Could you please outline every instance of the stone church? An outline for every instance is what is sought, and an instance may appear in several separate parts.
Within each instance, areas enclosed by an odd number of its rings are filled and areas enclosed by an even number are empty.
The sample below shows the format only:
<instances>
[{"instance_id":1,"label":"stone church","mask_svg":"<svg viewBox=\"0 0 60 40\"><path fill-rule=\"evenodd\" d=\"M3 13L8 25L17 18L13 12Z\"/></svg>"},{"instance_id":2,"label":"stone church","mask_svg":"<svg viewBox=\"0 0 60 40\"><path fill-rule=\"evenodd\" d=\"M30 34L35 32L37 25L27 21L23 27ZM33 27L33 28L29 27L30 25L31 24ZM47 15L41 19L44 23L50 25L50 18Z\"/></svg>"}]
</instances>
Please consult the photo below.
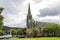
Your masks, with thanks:
<instances>
[{"instance_id":1,"label":"stone church","mask_svg":"<svg viewBox=\"0 0 60 40\"><path fill-rule=\"evenodd\" d=\"M41 29L43 26L47 25L49 24L45 22L41 22L35 21L34 20L32 17L30 6L30 3L28 6L28 11L26 23L27 28L31 29L36 26L37 27Z\"/></svg>"},{"instance_id":2,"label":"stone church","mask_svg":"<svg viewBox=\"0 0 60 40\"><path fill-rule=\"evenodd\" d=\"M35 27L39 29L40 31L39 30L39 35L43 35L41 33L43 29L43 27L49 24L50 23L44 22L39 22L34 20L31 13L30 4L28 6L28 11L26 23L27 29L31 30L30 31L29 33L26 33L27 37L32 37L33 36L32 31L31 29Z\"/></svg>"}]
</instances>

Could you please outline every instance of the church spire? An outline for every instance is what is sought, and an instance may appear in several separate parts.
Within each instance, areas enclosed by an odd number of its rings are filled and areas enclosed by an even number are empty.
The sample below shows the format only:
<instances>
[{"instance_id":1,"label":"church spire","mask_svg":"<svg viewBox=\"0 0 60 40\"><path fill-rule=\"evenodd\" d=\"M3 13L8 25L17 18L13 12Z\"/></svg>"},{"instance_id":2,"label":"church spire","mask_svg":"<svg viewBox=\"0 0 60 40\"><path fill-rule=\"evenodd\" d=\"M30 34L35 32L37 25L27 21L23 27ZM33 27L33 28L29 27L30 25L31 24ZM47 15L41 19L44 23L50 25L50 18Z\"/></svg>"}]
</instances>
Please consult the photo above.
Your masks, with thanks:
<instances>
[{"instance_id":1,"label":"church spire","mask_svg":"<svg viewBox=\"0 0 60 40\"><path fill-rule=\"evenodd\" d=\"M30 4L29 2L28 9L28 15L32 16L31 15L31 13Z\"/></svg>"},{"instance_id":2,"label":"church spire","mask_svg":"<svg viewBox=\"0 0 60 40\"><path fill-rule=\"evenodd\" d=\"M32 24L32 17L30 8L30 4L28 5L28 9L27 20L27 28L31 28L30 29L33 27Z\"/></svg>"}]
</instances>

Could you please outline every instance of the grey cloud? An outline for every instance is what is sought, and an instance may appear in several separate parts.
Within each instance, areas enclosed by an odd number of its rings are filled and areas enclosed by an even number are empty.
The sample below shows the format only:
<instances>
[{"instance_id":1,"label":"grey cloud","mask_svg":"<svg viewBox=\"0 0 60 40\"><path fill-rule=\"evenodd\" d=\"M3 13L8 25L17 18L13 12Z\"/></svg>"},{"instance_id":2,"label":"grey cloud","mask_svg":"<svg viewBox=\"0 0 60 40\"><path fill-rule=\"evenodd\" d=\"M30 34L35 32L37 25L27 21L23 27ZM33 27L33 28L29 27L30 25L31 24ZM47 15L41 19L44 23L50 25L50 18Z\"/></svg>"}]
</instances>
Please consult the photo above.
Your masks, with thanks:
<instances>
[{"instance_id":1,"label":"grey cloud","mask_svg":"<svg viewBox=\"0 0 60 40\"><path fill-rule=\"evenodd\" d=\"M27 0L0 0L0 6L5 7L3 8L7 9L3 12L7 13L5 12L6 10L8 14L9 13L13 13L14 14L18 12L17 9L12 6L11 2L16 3L16 5L20 5L18 4L22 5L20 4L22 3Z\"/></svg>"},{"instance_id":2,"label":"grey cloud","mask_svg":"<svg viewBox=\"0 0 60 40\"><path fill-rule=\"evenodd\" d=\"M50 8L44 8L46 9L39 10L40 14L41 15L37 15L42 17L49 16L55 16L60 14L59 12L60 8L58 11L58 8L48 9Z\"/></svg>"},{"instance_id":3,"label":"grey cloud","mask_svg":"<svg viewBox=\"0 0 60 40\"><path fill-rule=\"evenodd\" d=\"M11 4L10 5L11 0L10 1L6 0L4 1L0 1L0 3L1 5L0 6L2 6L4 7L4 11L3 14L6 14L10 12L11 11L12 12L11 8L12 9L13 8ZM2 2L3 3L1 3L1 2ZM9 9L10 9L10 10L9 11Z\"/></svg>"}]
</instances>

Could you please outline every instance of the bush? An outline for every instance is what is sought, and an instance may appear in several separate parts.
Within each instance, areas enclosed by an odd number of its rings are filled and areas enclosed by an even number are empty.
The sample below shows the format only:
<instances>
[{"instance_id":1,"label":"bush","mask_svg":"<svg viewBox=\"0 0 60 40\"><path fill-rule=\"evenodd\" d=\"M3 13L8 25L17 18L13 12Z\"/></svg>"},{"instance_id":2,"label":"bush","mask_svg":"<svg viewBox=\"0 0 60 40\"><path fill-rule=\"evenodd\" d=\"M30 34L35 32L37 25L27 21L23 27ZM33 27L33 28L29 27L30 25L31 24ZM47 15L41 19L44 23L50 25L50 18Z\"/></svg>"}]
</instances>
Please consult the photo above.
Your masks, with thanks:
<instances>
[{"instance_id":1,"label":"bush","mask_svg":"<svg viewBox=\"0 0 60 40\"><path fill-rule=\"evenodd\" d=\"M3 35L3 30L0 30L0 36Z\"/></svg>"},{"instance_id":2,"label":"bush","mask_svg":"<svg viewBox=\"0 0 60 40\"><path fill-rule=\"evenodd\" d=\"M18 29L20 30L17 30L17 35L24 35L24 31L22 29Z\"/></svg>"},{"instance_id":3,"label":"bush","mask_svg":"<svg viewBox=\"0 0 60 40\"><path fill-rule=\"evenodd\" d=\"M16 35L17 33L16 29L10 29L10 33L13 35Z\"/></svg>"},{"instance_id":4,"label":"bush","mask_svg":"<svg viewBox=\"0 0 60 40\"><path fill-rule=\"evenodd\" d=\"M35 29L34 27L32 31L33 33L35 35L39 33L39 28L35 27Z\"/></svg>"}]
</instances>

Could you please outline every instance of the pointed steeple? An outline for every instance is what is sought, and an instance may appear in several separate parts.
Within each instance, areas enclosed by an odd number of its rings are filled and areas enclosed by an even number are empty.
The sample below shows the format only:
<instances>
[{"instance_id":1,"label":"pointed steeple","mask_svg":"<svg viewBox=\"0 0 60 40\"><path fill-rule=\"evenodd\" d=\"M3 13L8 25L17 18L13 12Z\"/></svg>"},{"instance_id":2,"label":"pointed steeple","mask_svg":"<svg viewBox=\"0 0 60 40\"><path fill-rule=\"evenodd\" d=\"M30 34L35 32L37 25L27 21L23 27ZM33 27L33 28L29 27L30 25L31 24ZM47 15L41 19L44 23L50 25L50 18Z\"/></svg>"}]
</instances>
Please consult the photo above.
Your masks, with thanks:
<instances>
[{"instance_id":1,"label":"pointed steeple","mask_svg":"<svg viewBox=\"0 0 60 40\"><path fill-rule=\"evenodd\" d=\"M28 9L28 16L31 16L31 13L30 4L29 2Z\"/></svg>"},{"instance_id":2,"label":"pointed steeple","mask_svg":"<svg viewBox=\"0 0 60 40\"><path fill-rule=\"evenodd\" d=\"M31 13L30 4L28 6L28 10L27 19L26 24L27 22L27 28L31 28L30 29L34 26L32 26L32 17Z\"/></svg>"}]
</instances>

